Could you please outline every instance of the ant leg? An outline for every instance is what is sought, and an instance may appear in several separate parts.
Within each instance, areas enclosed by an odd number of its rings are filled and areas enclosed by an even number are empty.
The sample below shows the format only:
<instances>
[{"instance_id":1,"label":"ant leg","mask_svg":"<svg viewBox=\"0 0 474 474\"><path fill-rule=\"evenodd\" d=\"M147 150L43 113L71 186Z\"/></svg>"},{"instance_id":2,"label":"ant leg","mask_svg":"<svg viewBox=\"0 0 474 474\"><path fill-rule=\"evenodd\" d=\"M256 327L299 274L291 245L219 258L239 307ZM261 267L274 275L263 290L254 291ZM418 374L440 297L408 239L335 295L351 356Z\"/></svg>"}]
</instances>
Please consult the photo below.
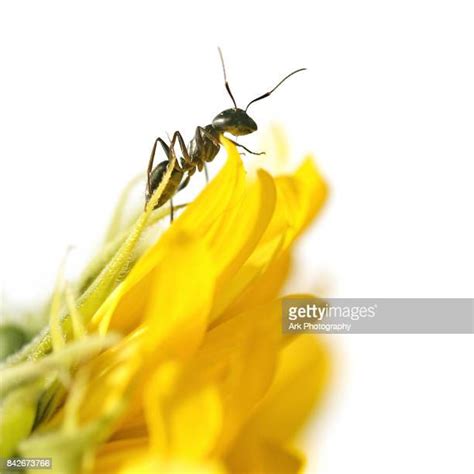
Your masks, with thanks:
<instances>
[{"instance_id":1,"label":"ant leg","mask_svg":"<svg viewBox=\"0 0 474 474\"><path fill-rule=\"evenodd\" d=\"M215 146L220 148L221 144L219 140L207 131L207 130L200 126L198 126L197 129L202 137L204 137L204 136L210 140Z\"/></svg>"},{"instance_id":2,"label":"ant leg","mask_svg":"<svg viewBox=\"0 0 474 474\"><path fill-rule=\"evenodd\" d=\"M200 133L195 135L200 138L201 142L205 136L207 138L218 148L220 148L221 144L219 140L211 134L204 128L198 125L197 130ZM203 161L203 166L205 174L206 184L209 182L209 175L208 168L205 161L204 163Z\"/></svg>"},{"instance_id":3,"label":"ant leg","mask_svg":"<svg viewBox=\"0 0 474 474\"><path fill-rule=\"evenodd\" d=\"M191 160L189 152L182 136L180 132L176 131L173 136L173 142L177 139L180 146L181 151L185 160L191 162Z\"/></svg>"},{"instance_id":4,"label":"ant leg","mask_svg":"<svg viewBox=\"0 0 474 474\"><path fill-rule=\"evenodd\" d=\"M188 174L186 178L183 180L178 189L178 192L185 188L188 184L190 180L191 176Z\"/></svg>"},{"instance_id":5,"label":"ant leg","mask_svg":"<svg viewBox=\"0 0 474 474\"><path fill-rule=\"evenodd\" d=\"M183 158L184 163L192 166L192 162L190 154L182 136L180 132L176 131L173 135L172 141L173 145L177 140L179 144L182 155L182 160Z\"/></svg>"},{"instance_id":6,"label":"ant leg","mask_svg":"<svg viewBox=\"0 0 474 474\"><path fill-rule=\"evenodd\" d=\"M227 137L225 138L228 140L236 146L242 148L248 152L249 153L255 155L260 155L267 154L264 152L253 152L243 145Z\"/></svg>"},{"instance_id":7,"label":"ant leg","mask_svg":"<svg viewBox=\"0 0 474 474\"><path fill-rule=\"evenodd\" d=\"M171 197L170 202L170 224L173 223L174 217L174 211L173 200Z\"/></svg>"}]
</instances>

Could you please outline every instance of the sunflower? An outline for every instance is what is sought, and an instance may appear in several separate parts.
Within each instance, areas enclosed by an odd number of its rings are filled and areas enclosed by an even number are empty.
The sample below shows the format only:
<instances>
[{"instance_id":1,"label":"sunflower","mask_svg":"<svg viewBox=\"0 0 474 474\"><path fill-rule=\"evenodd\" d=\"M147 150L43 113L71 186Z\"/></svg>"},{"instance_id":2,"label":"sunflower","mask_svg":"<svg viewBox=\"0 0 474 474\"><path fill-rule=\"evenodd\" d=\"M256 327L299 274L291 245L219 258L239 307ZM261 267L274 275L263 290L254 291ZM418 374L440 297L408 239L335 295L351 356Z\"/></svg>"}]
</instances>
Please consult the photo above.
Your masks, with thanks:
<instances>
[{"instance_id":1,"label":"sunflower","mask_svg":"<svg viewBox=\"0 0 474 474\"><path fill-rule=\"evenodd\" d=\"M226 141L227 163L194 201L188 205L171 225L151 241L144 237L168 211L153 209L171 173L172 165L144 211L131 226L120 224L123 200L101 252L74 287L60 278L52 299L49 322L43 332L3 364L0 385L2 399L0 430L2 437L1 457L52 457L52 471L64 474L81 472L190 474L233 473L297 473L304 467L304 457L295 446L296 436L326 388L328 372L328 352L322 340L309 335L282 335L280 291L290 270L293 244L318 213L327 197L327 187L310 156L293 172L275 177L259 168L253 177L247 174L235 146Z\"/></svg>"}]
</instances>

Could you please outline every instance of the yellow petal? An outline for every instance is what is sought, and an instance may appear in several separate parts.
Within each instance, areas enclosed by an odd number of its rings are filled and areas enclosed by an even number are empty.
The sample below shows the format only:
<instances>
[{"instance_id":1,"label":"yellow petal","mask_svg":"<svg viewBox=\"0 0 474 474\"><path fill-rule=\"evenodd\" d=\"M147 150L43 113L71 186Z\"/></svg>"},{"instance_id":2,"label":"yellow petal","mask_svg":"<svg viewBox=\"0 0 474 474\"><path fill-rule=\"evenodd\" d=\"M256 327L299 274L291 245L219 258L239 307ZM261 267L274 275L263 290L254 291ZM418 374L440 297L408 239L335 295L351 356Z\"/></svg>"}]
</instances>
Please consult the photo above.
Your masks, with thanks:
<instances>
[{"instance_id":1,"label":"yellow petal","mask_svg":"<svg viewBox=\"0 0 474 474\"><path fill-rule=\"evenodd\" d=\"M210 241L210 246L220 274L219 281L224 282L236 272L252 253L268 225L273 214L275 203L275 189L272 177L263 171L259 171L256 181L248 185L243 200L233 201L225 219L221 220L218 228L214 236Z\"/></svg>"},{"instance_id":2,"label":"yellow petal","mask_svg":"<svg viewBox=\"0 0 474 474\"><path fill-rule=\"evenodd\" d=\"M263 440L245 432L231 451L226 458L226 466L231 474L240 474L244 473L251 474L296 474L301 473L305 463L305 460L302 454L285 446Z\"/></svg>"},{"instance_id":3,"label":"yellow petal","mask_svg":"<svg viewBox=\"0 0 474 474\"><path fill-rule=\"evenodd\" d=\"M256 248L244 264L219 292L213 309L212 320L218 315L222 318L226 318L253 305L258 305L277 297L287 277L291 259L289 247L307 224L319 210L324 201L327 191L326 185L316 169L312 160L308 159L298 170L295 176L283 176L276 178L277 198L276 206L271 221Z\"/></svg>"},{"instance_id":4,"label":"yellow petal","mask_svg":"<svg viewBox=\"0 0 474 474\"><path fill-rule=\"evenodd\" d=\"M284 446L269 442L263 441L261 444L261 456L262 464L264 467L262 473L287 474L297 474L302 472L305 464L305 459L303 454L294 449L291 449Z\"/></svg>"},{"instance_id":5,"label":"yellow petal","mask_svg":"<svg viewBox=\"0 0 474 474\"><path fill-rule=\"evenodd\" d=\"M223 293L219 295L219 302L223 297L233 298L225 309L223 319L226 319L249 308L260 306L279 297L282 288L287 278L289 272L291 261L291 256L289 251L285 251L281 252L281 245L278 241L274 256L265 265L249 268L247 263L236 276L237 281L233 280L229 286ZM245 276L249 279L246 281L242 281ZM232 290L236 284L236 291ZM249 264L254 260L251 257ZM244 270L247 274L243 274Z\"/></svg>"},{"instance_id":6,"label":"yellow petal","mask_svg":"<svg viewBox=\"0 0 474 474\"><path fill-rule=\"evenodd\" d=\"M171 449L175 457L186 459L202 459L209 455L217 443L222 425L222 407L220 397L218 391L215 386L209 385L187 394L180 400L173 400L173 406L170 411L169 419L170 427Z\"/></svg>"},{"instance_id":7,"label":"yellow petal","mask_svg":"<svg viewBox=\"0 0 474 474\"><path fill-rule=\"evenodd\" d=\"M328 192L327 184L317 169L312 157L308 156L293 175L283 175L275 178L275 182L277 193L277 203L273 217L267 230L262 238L262 243L275 239L285 231L287 235L285 247L288 247L301 233L314 218L320 210L327 198Z\"/></svg>"},{"instance_id":8,"label":"yellow petal","mask_svg":"<svg viewBox=\"0 0 474 474\"><path fill-rule=\"evenodd\" d=\"M242 295L258 281L260 276L264 273L275 257L280 251L283 240L272 242L268 245L258 247L247 260L229 280L227 284L222 286L215 299L210 319L212 320L218 317L220 321L227 319L233 315L243 311L249 307L255 306L252 301L240 308L236 310L233 304L237 299L241 299ZM277 295L263 300L262 304L268 301L275 299Z\"/></svg>"},{"instance_id":9,"label":"yellow petal","mask_svg":"<svg viewBox=\"0 0 474 474\"><path fill-rule=\"evenodd\" d=\"M225 469L217 463L208 462L194 463L177 459L169 460L164 460L158 457L152 455L148 455L140 458L131 460L124 468L119 471L119 474L146 474L150 473L165 474L225 474Z\"/></svg>"},{"instance_id":10,"label":"yellow petal","mask_svg":"<svg viewBox=\"0 0 474 474\"><path fill-rule=\"evenodd\" d=\"M215 268L207 249L200 240L196 240L184 234L177 234L172 242L169 242L166 254L153 273L153 278L145 311L145 321L147 326L148 342L148 348L156 353L163 359L175 356L182 356L193 351L201 341L207 325L207 319L211 306L214 294L215 280Z\"/></svg>"},{"instance_id":11,"label":"yellow petal","mask_svg":"<svg viewBox=\"0 0 474 474\"><path fill-rule=\"evenodd\" d=\"M115 474L123 467L133 459L136 459L146 455L148 446L148 437L138 437L129 439L108 442L100 447L96 455L93 470L94 474Z\"/></svg>"},{"instance_id":12,"label":"yellow petal","mask_svg":"<svg viewBox=\"0 0 474 474\"><path fill-rule=\"evenodd\" d=\"M290 340L289 344L282 349L275 380L252 423L252 428L266 438L282 442L292 439L307 420L324 393L327 386L329 371L329 356L327 347L322 338L309 335L302 335Z\"/></svg>"},{"instance_id":13,"label":"yellow petal","mask_svg":"<svg viewBox=\"0 0 474 474\"><path fill-rule=\"evenodd\" d=\"M264 270L277 252L283 240L271 242L261 247L259 242L269 223L273 213L275 194L273 181L270 176L263 172L259 172L257 181L249 185L245 197L240 203L236 202L233 206L234 211L229 213L227 219L223 220L215 239L210 244L214 258L217 263L219 273L217 285L216 297L210 319L212 320L220 318L225 310Z\"/></svg>"},{"instance_id":14,"label":"yellow petal","mask_svg":"<svg viewBox=\"0 0 474 474\"><path fill-rule=\"evenodd\" d=\"M200 349L186 367L184 381L186 382L183 389L209 384L215 384L220 392L223 403L223 427L219 444L219 451L225 450L227 445L232 441L267 391L273 379L281 329L280 310L281 302L271 302L266 305L246 311L220 324L207 333Z\"/></svg>"},{"instance_id":15,"label":"yellow petal","mask_svg":"<svg viewBox=\"0 0 474 474\"><path fill-rule=\"evenodd\" d=\"M168 424L165 418L165 405L166 398L174 392L181 366L177 363L170 361L158 367L150 377L150 379L145 388L144 395L145 415L150 436L150 445L152 450L162 456L168 456L171 452L171 441L169 437Z\"/></svg>"},{"instance_id":16,"label":"yellow petal","mask_svg":"<svg viewBox=\"0 0 474 474\"><path fill-rule=\"evenodd\" d=\"M327 384L328 372L328 359L327 350L321 340L309 335L305 335L285 340L289 343L281 350L276 376L270 389L254 415L240 433L226 456L226 464L231 472L237 474L241 472L258 473L300 473L304 465L304 459L300 454L287 448L287 443L294 438L320 399Z\"/></svg>"},{"instance_id":17,"label":"yellow petal","mask_svg":"<svg viewBox=\"0 0 474 474\"><path fill-rule=\"evenodd\" d=\"M326 182L319 171L312 156L307 156L297 170L294 176L297 182L296 189L298 195L297 224L296 232L298 236L309 224L319 212L327 199L328 193L328 187Z\"/></svg>"}]
</instances>

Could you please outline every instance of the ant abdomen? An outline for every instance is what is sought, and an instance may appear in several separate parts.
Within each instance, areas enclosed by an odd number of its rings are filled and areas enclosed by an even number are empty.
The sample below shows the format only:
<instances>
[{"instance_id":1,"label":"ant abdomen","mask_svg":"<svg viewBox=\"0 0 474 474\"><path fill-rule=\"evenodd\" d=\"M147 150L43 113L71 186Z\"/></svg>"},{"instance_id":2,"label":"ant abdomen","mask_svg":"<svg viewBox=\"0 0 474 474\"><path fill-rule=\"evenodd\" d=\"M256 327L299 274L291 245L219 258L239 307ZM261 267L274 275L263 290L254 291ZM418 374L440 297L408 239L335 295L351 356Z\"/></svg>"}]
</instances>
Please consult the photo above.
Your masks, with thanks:
<instances>
[{"instance_id":1,"label":"ant abdomen","mask_svg":"<svg viewBox=\"0 0 474 474\"><path fill-rule=\"evenodd\" d=\"M176 164L172 172L169 180L154 209L157 209L170 200L178 190L184 175L184 171ZM155 191L161 182L170 162L171 161L162 161L152 170L150 177L150 190ZM147 203L151 196L148 190L146 196Z\"/></svg>"}]
</instances>

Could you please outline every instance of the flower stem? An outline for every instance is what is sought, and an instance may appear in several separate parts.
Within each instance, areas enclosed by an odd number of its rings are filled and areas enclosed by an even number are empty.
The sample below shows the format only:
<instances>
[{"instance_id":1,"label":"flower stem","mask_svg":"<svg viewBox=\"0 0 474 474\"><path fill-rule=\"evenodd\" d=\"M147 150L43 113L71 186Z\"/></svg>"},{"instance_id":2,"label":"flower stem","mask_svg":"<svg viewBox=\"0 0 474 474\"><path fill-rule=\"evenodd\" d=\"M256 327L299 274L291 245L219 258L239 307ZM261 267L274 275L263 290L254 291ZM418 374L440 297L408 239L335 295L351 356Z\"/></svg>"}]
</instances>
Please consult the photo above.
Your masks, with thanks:
<instances>
[{"instance_id":1,"label":"flower stem","mask_svg":"<svg viewBox=\"0 0 474 474\"><path fill-rule=\"evenodd\" d=\"M173 155L161 182L146 205L144 212L140 215L127 237L116 253L93 282L79 299L77 308L80 312L86 325L99 308L115 285L120 274L129 263L135 248L159 199L166 187L170 178L176 162L176 157ZM45 327L43 331L18 353L6 360L6 366L15 365L26 360L38 360L51 351L52 347L52 340L49 327ZM72 334L72 324L70 314L65 314L61 320L62 331L68 340Z\"/></svg>"}]
</instances>

